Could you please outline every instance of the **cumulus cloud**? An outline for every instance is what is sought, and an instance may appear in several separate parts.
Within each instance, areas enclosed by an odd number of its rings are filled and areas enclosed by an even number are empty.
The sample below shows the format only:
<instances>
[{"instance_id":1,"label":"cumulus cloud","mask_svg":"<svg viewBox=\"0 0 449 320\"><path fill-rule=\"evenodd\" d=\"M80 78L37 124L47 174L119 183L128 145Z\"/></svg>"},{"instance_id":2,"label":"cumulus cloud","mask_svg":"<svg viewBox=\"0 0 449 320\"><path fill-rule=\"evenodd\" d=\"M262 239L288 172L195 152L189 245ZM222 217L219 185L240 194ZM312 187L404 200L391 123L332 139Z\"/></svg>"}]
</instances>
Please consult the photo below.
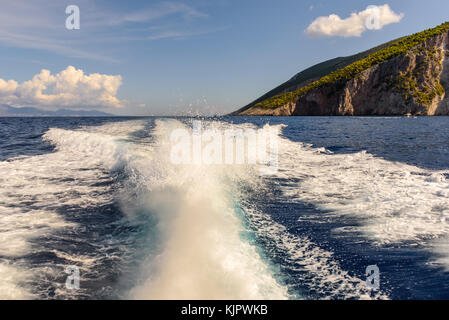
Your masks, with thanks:
<instances>
[{"instance_id":1,"label":"cumulus cloud","mask_svg":"<svg viewBox=\"0 0 449 320\"><path fill-rule=\"evenodd\" d=\"M320 17L313 21L305 31L310 37L336 36L345 37L360 37L365 30L379 30L388 24L400 22L404 15L395 13L388 4L380 6L369 6L366 10L356 13L352 13L349 18L343 19L336 14Z\"/></svg>"},{"instance_id":2,"label":"cumulus cloud","mask_svg":"<svg viewBox=\"0 0 449 320\"><path fill-rule=\"evenodd\" d=\"M107 75L95 73L87 75L81 70L69 65L66 69L57 74L52 75L49 70L43 69L30 80L20 83L14 80L5 80L0 78L0 103L18 106L65 107L83 108L122 107L123 103L116 97L117 91L122 83L122 79L120 75Z\"/></svg>"}]
</instances>

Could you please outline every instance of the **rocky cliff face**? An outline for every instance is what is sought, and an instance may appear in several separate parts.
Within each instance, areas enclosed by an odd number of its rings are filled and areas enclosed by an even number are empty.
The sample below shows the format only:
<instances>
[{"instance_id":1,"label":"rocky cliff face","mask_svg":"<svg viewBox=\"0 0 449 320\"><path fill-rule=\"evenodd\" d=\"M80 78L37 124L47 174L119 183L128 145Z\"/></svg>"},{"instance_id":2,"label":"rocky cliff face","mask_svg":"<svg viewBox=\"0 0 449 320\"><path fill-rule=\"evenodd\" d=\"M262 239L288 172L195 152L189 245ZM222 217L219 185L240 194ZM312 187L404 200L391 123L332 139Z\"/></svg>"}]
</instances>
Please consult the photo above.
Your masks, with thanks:
<instances>
[{"instance_id":1,"label":"rocky cliff face","mask_svg":"<svg viewBox=\"0 0 449 320\"><path fill-rule=\"evenodd\" d=\"M369 115L449 115L449 90L449 33L446 32L431 38L403 54L390 59L363 71L350 80L342 80L313 89L292 101L280 107L272 108L254 106L239 113L241 115L306 116L339 116L352 115L356 116Z\"/></svg>"}]
</instances>

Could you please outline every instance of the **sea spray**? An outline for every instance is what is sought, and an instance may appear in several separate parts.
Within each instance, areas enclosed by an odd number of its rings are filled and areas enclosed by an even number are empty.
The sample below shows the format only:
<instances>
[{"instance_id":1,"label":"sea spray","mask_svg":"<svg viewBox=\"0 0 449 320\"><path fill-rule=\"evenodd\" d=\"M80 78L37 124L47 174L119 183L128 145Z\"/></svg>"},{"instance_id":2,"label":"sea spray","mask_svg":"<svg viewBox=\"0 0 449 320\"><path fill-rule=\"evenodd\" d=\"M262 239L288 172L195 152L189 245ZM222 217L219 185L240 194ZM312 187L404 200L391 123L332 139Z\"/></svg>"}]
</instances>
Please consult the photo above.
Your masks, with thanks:
<instances>
[{"instance_id":1,"label":"sea spray","mask_svg":"<svg viewBox=\"0 0 449 320\"><path fill-rule=\"evenodd\" d=\"M148 193L143 197L147 211L158 217L158 227L162 234L161 240L163 244L160 251L148 265L142 265L142 272L146 274L146 281L132 290L130 296L134 298L157 299L280 299L288 297L286 288L280 285L272 275L268 266L261 258L254 245L248 243L240 236L244 226L234 210L233 199L229 199L227 188L237 186L223 185L224 181L233 181L236 185L240 179L246 180L258 176L247 166L176 165L168 161L169 137L172 130L186 127L180 122L172 120L162 121L158 120L154 134L158 139L158 143L151 163L141 164L138 169L142 177L143 182L147 183ZM163 170L156 175L152 170ZM231 175L233 179L225 179Z\"/></svg>"}]
</instances>

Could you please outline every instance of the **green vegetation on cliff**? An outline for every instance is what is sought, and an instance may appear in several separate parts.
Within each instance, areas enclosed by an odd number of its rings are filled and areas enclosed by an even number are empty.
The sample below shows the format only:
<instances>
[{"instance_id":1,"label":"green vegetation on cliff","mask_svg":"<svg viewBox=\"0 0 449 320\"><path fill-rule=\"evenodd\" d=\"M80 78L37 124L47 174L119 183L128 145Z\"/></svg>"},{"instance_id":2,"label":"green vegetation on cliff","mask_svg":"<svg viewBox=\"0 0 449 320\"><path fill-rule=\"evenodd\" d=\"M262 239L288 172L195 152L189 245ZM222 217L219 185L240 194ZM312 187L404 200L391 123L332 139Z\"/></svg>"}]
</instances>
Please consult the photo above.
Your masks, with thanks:
<instances>
[{"instance_id":1,"label":"green vegetation on cliff","mask_svg":"<svg viewBox=\"0 0 449 320\"><path fill-rule=\"evenodd\" d=\"M445 93L445 89L441 84L439 78L443 68L438 50L434 47L428 48L421 44L412 49L411 52L421 55L422 61L417 62L417 65L415 71L410 70L407 72L401 72L396 82L395 87L402 92L402 95L405 100L413 100L418 103L425 106L429 106L437 96L443 96ZM432 73L432 77L428 77L428 81L423 81L426 76L423 72L425 70L428 63L432 63L434 67Z\"/></svg>"},{"instance_id":2,"label":"green vegetation on cliff","mask_svg":"<svg viewBox=\"0 0 449 320\"><path fill-rule=\"evenodd\" d=\"M340 81L346 81L355 78L358 74L367 69L395 57L405 54L410 50L418 46L430 38L445 33L449 31L449 21L439 26L400 39L389 43L383 48L367 55L367 56L340 69L334 71L304 86L297 90L275 95L264 100L256 103L252 106L263 108L277 108L293 102L311 90L321 87L327 84L334 84ZM428 89L417 90L413 89L414 81L411 75L403 75L407 78L399 79L404 88L411 92L411 96L421 103L426 104L438 95L442 95L445 91L440 84L436 84L434 90ZM430 50L429 54L432 58L436 53Z\"/></svg>"}]
</instances>

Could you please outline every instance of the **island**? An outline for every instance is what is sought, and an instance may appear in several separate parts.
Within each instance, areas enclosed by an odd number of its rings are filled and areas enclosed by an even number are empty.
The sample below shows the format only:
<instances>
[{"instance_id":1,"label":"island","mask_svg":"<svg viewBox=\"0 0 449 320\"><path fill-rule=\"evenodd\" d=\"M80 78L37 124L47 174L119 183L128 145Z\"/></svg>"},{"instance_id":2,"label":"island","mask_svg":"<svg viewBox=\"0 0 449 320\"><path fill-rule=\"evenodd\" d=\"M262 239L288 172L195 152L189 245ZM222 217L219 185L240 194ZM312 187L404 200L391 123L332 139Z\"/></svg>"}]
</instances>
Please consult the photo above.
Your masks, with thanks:
<instances>
[{"instance_id":1,"label":"island","mask_svg":"<svg viewBox=\"0 0 449 320\"><path fill-rule=\"evenodd\" d=\"M353 56L336 58L316 65L299 73L289 80L248 105L232 113L231 115L246 116L422 116L449 115L449 97L445 94L449 89L449 21L436 27L412 35L397 39Z\"/></svg>"}]
</instances>

